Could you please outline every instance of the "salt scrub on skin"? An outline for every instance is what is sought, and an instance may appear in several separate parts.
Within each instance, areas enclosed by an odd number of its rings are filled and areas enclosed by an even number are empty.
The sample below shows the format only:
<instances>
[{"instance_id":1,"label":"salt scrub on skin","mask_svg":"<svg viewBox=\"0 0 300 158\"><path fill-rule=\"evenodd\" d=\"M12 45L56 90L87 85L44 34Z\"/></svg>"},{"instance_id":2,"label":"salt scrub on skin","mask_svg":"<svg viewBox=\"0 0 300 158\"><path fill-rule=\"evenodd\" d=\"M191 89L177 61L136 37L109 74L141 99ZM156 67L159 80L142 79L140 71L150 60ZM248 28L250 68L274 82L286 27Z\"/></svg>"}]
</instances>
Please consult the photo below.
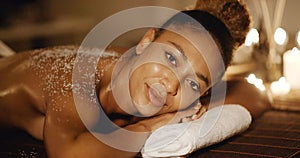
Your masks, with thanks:
<instances>
[{"instance_id":1,"label":"salt scrub on skin","mask_svg":"<svg viewBox=\"0 0 300 158\"><path fill-rule=\"evenodd\" d=\"M96 105L98 98L96 95L95 88L93 87L87 87L91 85L91 84L85 81L93 81L93 85L98 84L103 76L105 71L107 71L112 64L119 58L119 54L115 52L104 52L101 56L99 62L99 66L97 70L89 68L85 62L79 66L77 71L82 75L76 80L81 81L74 84L72 82L73 69L75 65L81 62L76 57L79 55L83 61L87 61L90 65L97 65L100 52L101 54L103 50L95 48L91 49L85 48L78 52L79 48L74 46L61 46L59 47L55 47L48 49L41 49L33 51L31 57L30 62L26 65L31 67L35 71L34 75L42 81L38 86L42 88L43 92L43 97L48 96L51 98L54 98L53 96L58 96L50 101L54 102L59 101L64 103L67 98L71 97L72 93L69 92L71 91L78 94ZM60 105L62 106L53 107L53 110L59 112L64 109L64 105Z\"/></svg>"},{"instance_id":2,"label":"salt scrub on skin","mask_svg":"<svg viewBox=\"0 0 300 158\"><path fill-rule=\"evenodd\" d=\"M32 148L32 151L27 151L20 149L17 151L19 152L18 155L22 158L35 158L40 157L39 153L37 152L35 148Z\"/></svg>"}]
</instances>

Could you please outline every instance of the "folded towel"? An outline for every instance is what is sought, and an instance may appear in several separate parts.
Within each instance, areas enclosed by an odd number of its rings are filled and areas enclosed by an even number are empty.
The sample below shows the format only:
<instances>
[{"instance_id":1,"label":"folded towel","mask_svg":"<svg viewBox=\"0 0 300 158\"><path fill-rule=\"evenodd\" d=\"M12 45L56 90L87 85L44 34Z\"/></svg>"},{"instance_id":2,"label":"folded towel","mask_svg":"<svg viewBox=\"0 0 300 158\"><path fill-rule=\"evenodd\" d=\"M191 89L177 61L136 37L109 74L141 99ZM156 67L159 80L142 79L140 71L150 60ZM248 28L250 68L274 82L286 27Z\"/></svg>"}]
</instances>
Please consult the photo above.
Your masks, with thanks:
<instances>
[{"instance_id":1,"label":"folded towel","mask_svg":"<svg viewBox=\"0 0 300 158\"><path fill-rule=\"evenodd\" d=\"M183 123L166 125L154 131L147 140L141 152L143 157L174 157L183 156L188 154L194 151L222 141L232 136L244 131L248 128L251 123L251 116L247 109L239 105L223 105L211 109L206 112L202 117L194 121Z\"/></svg>"}]
</instances>

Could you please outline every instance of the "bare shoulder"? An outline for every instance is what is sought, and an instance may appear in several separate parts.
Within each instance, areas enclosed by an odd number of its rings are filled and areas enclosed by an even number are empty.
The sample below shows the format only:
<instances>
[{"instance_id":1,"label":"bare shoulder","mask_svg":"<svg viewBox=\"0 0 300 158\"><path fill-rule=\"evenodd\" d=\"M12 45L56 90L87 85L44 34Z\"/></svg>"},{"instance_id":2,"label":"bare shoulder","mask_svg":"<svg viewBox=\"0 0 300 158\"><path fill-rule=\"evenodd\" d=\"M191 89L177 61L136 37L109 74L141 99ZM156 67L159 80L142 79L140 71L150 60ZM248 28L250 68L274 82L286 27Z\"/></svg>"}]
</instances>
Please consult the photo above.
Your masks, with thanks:
<instances>
[{"instance_id":1,"label":"bare shoulder","mask_svg":"<svg viewBox=\"0 0 300 158\"><path fill-rule=\"evenodd\" d=\"M210 101L210 95L203 97L201 101L206 105L208 106L209 105L214 106L222 104L239 104L243 106L248 109L254 119L258 117L267 110L271 108L271 104L266 91L261 91L258 89L253 85L249 83L244 79L232 79L234 80L224 81L220 82L222 83L217 84L215 88L218 90L218 85L226 83L226 93L225 98L220 98L223 96L215 96L216 99L211 102Z\"/></svg>"},{"instance_id":2,"label":"bare shoulder","mask_svg":"<svg viewBox=\"0 0 300 158\"><path fill-rule=\"evenodd\" d=\"M242 80L236 80L228 81L227 84L228 88L227 93L228 93L225 102L232 103L238 103L245 106L251 113L255 116L259 115L262 112L270 108L271 107L270 102L268 95L266 91L262 91L257 88L253 85L249 83L244 79L240 79Z\"/></svg>"}]
</instances>

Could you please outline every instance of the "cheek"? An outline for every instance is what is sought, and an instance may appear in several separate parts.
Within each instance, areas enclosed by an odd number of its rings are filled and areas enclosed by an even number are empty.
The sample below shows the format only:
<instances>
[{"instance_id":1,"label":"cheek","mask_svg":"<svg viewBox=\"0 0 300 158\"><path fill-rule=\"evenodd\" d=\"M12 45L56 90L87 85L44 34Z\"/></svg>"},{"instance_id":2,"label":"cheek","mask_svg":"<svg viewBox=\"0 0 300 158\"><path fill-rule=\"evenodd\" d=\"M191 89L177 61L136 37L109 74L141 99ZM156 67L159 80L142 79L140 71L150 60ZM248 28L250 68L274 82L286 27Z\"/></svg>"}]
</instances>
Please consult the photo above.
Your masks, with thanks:
<instances>
[{"instance_id":1,"label":"cheek","mask_svg":"<svg viewBox=\"0 0 300 158\"><path fill-rule=\"evenodd\" d=\"M188 82L184 81L185 82L181 82L177 93L175 96L169 96L169 100L172 106L176 107L175 111L176 110L181 110L186 108L190 106L195 100L199 99L200 95L201 94L197 91L194 91Z\"/></svg>"},{"instance_id":2,"label":"cheek","mask_svg":"<svg viewBox=\"0 0 300 158\"><path fill-rule=\"evenodd\" d=\"M154 78L159 78L161 70L160 66L156 65L158 64L153 64L149 63L148 64L144 64L137 67L132 70L129 80L129 89L130 95L136 104L143 105L148 104L147 94L146 83L148 83L154 80L156 79Z\"/></svg>"},{"instance_id":3,"label":"cheek","mask_svg":"<svg viewBox=\"0 0 300 158\"><path fill-rule=\"evenodd\" d=\"M177 96L168 96L167 101L169 105L172 105L170 110L167 112L172 112L177 111L183 108L180 106L182 106L181 101L182 103L182 94L180 89L179 89L176 95Z\"/></svg>"},{"instance_id":4,"label":"cheek","mask_svg":"<svg viewBox=\"0 0 300 158\"><path fill-rule=\"evenodd\" d=\"M129 79L129 89L130 95L134 101L135 103L140 104L145 104L146 102L147 101L143 98L139 97L139 94L143 92L144 90L144 86L145 80L144 82L145 75L144 77L143 69L136 69L131 75Z\"/></svg>"},{"instance_id":5,"label":"cheek","mask_svg":"<svg viewBox=\"0 0 300 158\"><path fill-rule=\"evenodd\" d=\"M190 92L185 91L181 89L181 84L176 95L175 96L169 95L167 99L167 104L172 106L170 106L166 111L163 112L173 112L187 108L195 99L194 97L191 97Z\"/></svg>"}]
</instances>

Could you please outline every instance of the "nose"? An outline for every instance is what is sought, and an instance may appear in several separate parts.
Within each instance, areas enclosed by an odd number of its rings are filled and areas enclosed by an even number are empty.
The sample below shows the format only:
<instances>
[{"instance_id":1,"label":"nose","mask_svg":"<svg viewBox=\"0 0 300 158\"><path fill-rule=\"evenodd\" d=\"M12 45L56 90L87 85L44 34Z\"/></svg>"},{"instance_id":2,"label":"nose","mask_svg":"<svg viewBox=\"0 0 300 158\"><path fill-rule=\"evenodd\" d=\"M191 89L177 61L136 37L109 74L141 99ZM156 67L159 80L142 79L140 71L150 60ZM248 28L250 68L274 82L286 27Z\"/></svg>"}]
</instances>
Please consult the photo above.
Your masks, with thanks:
<instances>
[{"instance_id":1,"label":"nose","mask_svg":"<svg viewBox=\"0 0 300 158\"><path fill-rule=\"evenodd\" d=\"M175 96L177 93L179 89L180 83L175 74L171 73L173 74L169 74L169 75L164 77L162 80L162 84L166 87L167 93L173 96Z\"/></svg>"}]
</instances>

